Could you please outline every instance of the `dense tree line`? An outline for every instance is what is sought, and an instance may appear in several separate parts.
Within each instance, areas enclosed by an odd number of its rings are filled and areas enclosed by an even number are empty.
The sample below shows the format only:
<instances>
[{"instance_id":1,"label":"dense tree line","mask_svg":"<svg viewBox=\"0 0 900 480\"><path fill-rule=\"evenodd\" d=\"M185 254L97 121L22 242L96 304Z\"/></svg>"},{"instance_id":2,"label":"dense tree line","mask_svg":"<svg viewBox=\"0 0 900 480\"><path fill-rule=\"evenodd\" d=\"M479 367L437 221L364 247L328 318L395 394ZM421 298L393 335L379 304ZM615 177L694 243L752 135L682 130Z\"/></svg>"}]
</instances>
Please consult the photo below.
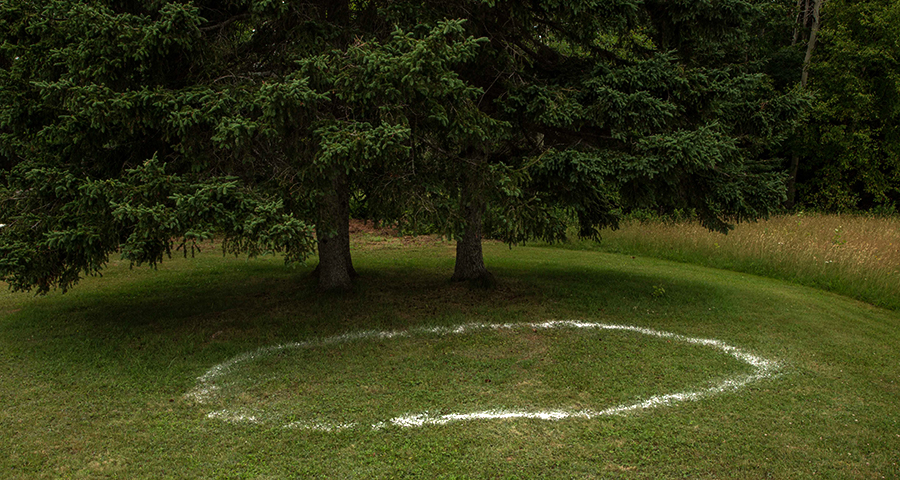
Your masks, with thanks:
<instances>
[{"instance_id":1,"label":"dense tree line","mask_svg":"<svg viewBox=\"0 0 900 480\"><path fill-rule=\"evenodd\" d=\"M804 161L799 172L798 202L817 208L828 210L868 210L895 211L900 205L900 39L900 3L888 0L853 2L842 0L824 0L821 12L821 27L817 46L809 65L809 88L815 96L815 102L799 145Z\"/></svg>"},{"instance_id":2,"label":"dense tree line","mask_svg":"<svg viewBox=\"0 0 900 480\"><path fill-rule=\"evenodd\" d=\"M284 252L291 263L318 253L317 275L322 289L348 289L355 275L348 241L351 197L375 220L428 226L458 239L454 279L491 282L482 257L481 240L487 235L513 243L535 238L560 241L573 223L581 236L592 237L633 209L692 210L708 228L726 232L734 222L765 216L783 207L794 184L798 201L840 207L896 202L897 149L888 146L896 139L896 75L892 91L883 74L897 65L875 53L865 58L853 56L872 29L893 29L896 7L871 1L871 19L851 33L829 29L830 3L786 4L740 0L697 1L601 0L507 2L476 0L379 1L197 0L186 2L108 0L0 2L0 225L0 277L16 289L68 288L83 275L99 272L114 253L139 264L155 264L175 250L189 251L196 242L218 235L233 253ZM824 88L830 70L851 58L877 70L855 76L858 96L878 102L879 114L854 99L850 87ZM830 178L851 199L830 205L815 197L828 191L815 183ZM840 99L857 109L846 126ZM896 40L883 37L884 49L896 48Z\"/></svg>"},{"instance_id":3,"label":"dense tree line","mask_svg":"<svg viewBox=\"0 0 900 480\"><path fill-rule=\"evenodd\" d=\"M800 133L792 141L788 206L829 211L862 211L895 212L900 203L900 42L900 3L888 0L857 1L833 0L800 0L793 6L786 4L772 9L776 17L791 19L773 30L778 34L767 39L771 49L768 69L785 89L797 84L813 99Z\"/></svg>"}]
</instances>

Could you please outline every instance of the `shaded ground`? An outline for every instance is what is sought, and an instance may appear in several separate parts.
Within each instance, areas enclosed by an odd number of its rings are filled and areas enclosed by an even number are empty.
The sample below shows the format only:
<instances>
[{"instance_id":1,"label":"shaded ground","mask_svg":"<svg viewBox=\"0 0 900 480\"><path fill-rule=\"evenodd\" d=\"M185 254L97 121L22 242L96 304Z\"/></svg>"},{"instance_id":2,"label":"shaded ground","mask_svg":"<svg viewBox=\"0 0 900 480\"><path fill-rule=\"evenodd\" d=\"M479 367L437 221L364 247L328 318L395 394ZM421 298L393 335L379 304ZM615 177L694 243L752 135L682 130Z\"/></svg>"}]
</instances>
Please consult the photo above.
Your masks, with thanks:
<instances>
[{"instance_id":1,"label":"shaded ground","mask_svg":"<svg viewBox=\"0 0 900 480\"><path fill-rule=\"evenodd\" d=\"M749 275L628 256L488 243L485 254L501 283L495 290L473 289L447 280L453 264L451 241L413 248L379 247L355 250L354 261L363 278L348 296L321 296L307 266L289 269L274 255L245 260L209 248L195 258L176 257L153 270L110 265L102 277L89 277L68 293L52 292L44 297L0 291L0 313L0 330L0 470L2 479L67 478L564 478L720 478L725 479L900 478L896 452L900 450L899 315L826 293ZM720 340L785 362L784 375L726 395L632 415L548 422L526 419L501 419L426 426L420 429L346 430L331 433L260 425L235 425L206 418L209 411L183 398L205 371L237 355L264 347L370 330L391 331L475 323L523 323L550 319L587 319ZM436 416L459 411L459 404L470 402L465 411L523 406L525 394L533 395L533 407L615 405L674 390L694 379L716 377L727 359L715 354L698 364L695 349L678 356L663 339L565 336L523 330L516 335L466 336L336 345L289 354L298 370L260 363L253 366L273 378L238 399L248 403L281 402L291 421L378 419L440 403ZM356 232L354 238L381 237L386 245L403 243L395 236ZM551 402L536 397L544 392L560 396Z\"/></svg>"},{"instance_id":2,"label":"shaded ground","mask_svg":"<svg viewBox=\"0 0 900 480\"><path fill-rule=\"evenodd\" d=\"M397 227L392 225L379 225L372 221L356 219L350 219L350 227L351 245L355 248L363 249L380 248L392 248L404 246L422 246L440 244L451 244L450 240L440 235L402 235Z\"/></svg>"}]
</instances>

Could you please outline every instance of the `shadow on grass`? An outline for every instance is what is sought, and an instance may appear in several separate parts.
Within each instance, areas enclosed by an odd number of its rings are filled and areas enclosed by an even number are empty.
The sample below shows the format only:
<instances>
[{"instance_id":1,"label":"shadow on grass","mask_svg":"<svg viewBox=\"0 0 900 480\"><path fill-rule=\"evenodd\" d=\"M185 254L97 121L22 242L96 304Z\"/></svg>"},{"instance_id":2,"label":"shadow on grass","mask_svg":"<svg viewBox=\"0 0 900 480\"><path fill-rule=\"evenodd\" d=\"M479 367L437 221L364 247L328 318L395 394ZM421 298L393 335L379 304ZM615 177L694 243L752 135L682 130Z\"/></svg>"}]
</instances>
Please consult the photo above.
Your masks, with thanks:
<instances>
[{"instance_id":1,"label":"shadow on grass","mask_svg":"<svg viewBox=\"0 0 900 480\"><path fill-rule=\"evenodd\" d=\"M250 266L243 262L225 263L210 271L180 270L98 287L105 279L92 279L68 294L22 301L21 309L4 321L0 336L34 339L31 352L67 356L70 361L131 358L148 360L150 366L179 357L210 355L215 358L264 345L312 337L322 337L355 330L403 329L419 325L510 322L596 316L632 318L635 310L673 311L682 309L693 310L722 302L723 296L735 294L730 288L683 278L676 270L670 275L633 272L622 269L576 265L569 263L545 264L531 268L505 265L493 267L499 285L492 289L476 289L450 281L444 266L424 258L419 266L373 266L362 260L358 268L360 277L353 292L340 296L318 294L308 269L289 270L274 264Z\"/></svg>"},{"instance_id":2,"label":"shadow on grass","mask_svg":"<svg viewBox=\"0 0 900 480\"><path fill-rule=\"evenodd\" d=\"M722 300L737 293L736 289L685 277L675 270L668 274L655 274L603 267L548 266L544 265L539 269L529 269L518 267L503 267L495 269L499 277L525 279L530 284L540 288L544 294L572 313L590 314L599 310L610 311L628 311L638 308L650 307L676 310L680 308L694 309L721 304Z\"/></svg>"}]
</instances>

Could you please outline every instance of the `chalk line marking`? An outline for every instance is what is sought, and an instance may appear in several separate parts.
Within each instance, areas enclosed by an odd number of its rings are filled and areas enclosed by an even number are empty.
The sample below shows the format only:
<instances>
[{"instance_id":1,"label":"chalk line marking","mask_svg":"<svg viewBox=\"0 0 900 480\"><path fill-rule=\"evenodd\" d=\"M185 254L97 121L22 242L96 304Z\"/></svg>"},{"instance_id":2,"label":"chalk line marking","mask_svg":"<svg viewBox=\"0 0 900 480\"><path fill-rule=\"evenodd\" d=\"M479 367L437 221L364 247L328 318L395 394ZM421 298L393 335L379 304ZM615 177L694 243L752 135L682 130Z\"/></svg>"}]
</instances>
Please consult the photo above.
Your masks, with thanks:
<instances>
[{"instance_id":1,"label":"chalk line marking","mask_svg":"<svg viewBox=\"0 0 900 480\"><path fill-rule=\"evenodd\" d=\"M573 320L556 320L538 323L520 323L492 324L470 323L452 327L423 327L400 331L362 331L324 338L265 347L234 357L213 367L200 377L196 386L184 397L203 405L219 398L225 378L238 365L285 350L309 348L343 344L355 341L406 338L416 335L458 335L482 330L543 329L569 328L624 331L696 345L714 348L752 367L753 373L726 377L708 388L653 396L645 399L600 410L586 409L525 410L505 409L435 415L427 412L407 414L369 424L298 421L287 423L282 427L328 432L364 427L377 430L391 426L406 428L478 420L515 419L521 418L556 421L573 418L590 419L605 416L626 414L632 412L698 400L727 392L734 392L751 383L775 376L780 368L779 362L761 357L714 339L699 338L634 326L588 322ZM234 423L264 423L268 421L266 413L259 411L222 409L208 413L207 418Z\"/></svg>"}]
</instances>

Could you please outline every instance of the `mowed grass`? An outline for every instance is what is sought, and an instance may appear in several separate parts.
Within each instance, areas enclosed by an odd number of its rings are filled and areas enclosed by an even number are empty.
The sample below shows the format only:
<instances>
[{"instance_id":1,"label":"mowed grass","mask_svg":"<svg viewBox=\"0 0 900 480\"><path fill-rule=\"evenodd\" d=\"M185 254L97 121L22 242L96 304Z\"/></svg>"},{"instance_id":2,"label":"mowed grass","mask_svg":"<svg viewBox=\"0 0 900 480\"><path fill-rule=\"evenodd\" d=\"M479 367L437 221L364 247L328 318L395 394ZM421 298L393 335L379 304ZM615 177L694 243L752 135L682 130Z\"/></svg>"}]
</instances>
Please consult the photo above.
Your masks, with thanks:
<instances>
[{"instance_id":1,"label":"mowed grass","mask_svg":"<svg viewBox=\"0 0 900 480\"><path fill-rule=\"evenodd\" d=\"M351 428L380 428L422 415L435 417L481 413L498 414L510 412L531 413L567 411L573 414L630 404L656 396L662 392L685 392L712 387L723 373L754 373L749 365L713 349L653 337L635 338L635 332L607 331L596 328L547 327L540 325L510 328L509 324L483 328L469 324L469 329L460 333L426 329L421 332L393 332L391 338L365 337L346 342L291 344L259 350L244 360L228 366L228 370L209 382L202 382L189 397L206 394L202 403L212 410L213 416L227 421L275 424L293 428L332 430Z\"/></svg>"},{"instance_id":2,"label":"mowed grass","mask_svg":"<svg viewBox=\"0 0 900 480\"><path fill-rule=\"evenodd\" d=\"M604 230L601 243L574 241L564 245L570 248L589 249L609 252L648 256L772 277L832 291L900 312L900 217L798 213L779 216L753 223L742 223L727 235L711 232L692 221L671 222L658 220L641 222L629 221L620 230Z\"/></svg>"},{"instance_id":3,"label":"mowed grass","mask_svg":"<svg viewBox=\"0 0 900 480\"><path fill-rule=\"evenodd\" d=\"M452 266L452 244L441 242L412 247L368 245L353 252L361 277L355 291L345 296L319 296L307 268L287 269L278 258L237 259L209 251L194 259L175 258L155 271L113 264L102 278L90 278L65 295L0 294L0 473L3 478L701 478L898 478L900 442L900 314L832 294L760 277L650 259L585 251L487 245L485 257L501 284L490 291L447 282ZM426 412L440 414L498 409L601 409L669 393L705 388L723 378L746 373L748 366L715 349L628 332L520 329L448 335L424 334L327 344L321 340L362 331L413 332L462 324L523 323L567 319L636 326L692 337L716 339L781 364L778 374L734 391L682 403L597 418L475 420L407 428L391 425L373 429L366 425L394 416ZM210 369L250 352L294 342L308 343L234 364L213 403L198 402L190 396ZM226 408L260 413L260 422L231 422L208 417L210 412ZM359 427L330 431L284 427L291 422L360 423Z\"/></svg>"}]
</instances>

